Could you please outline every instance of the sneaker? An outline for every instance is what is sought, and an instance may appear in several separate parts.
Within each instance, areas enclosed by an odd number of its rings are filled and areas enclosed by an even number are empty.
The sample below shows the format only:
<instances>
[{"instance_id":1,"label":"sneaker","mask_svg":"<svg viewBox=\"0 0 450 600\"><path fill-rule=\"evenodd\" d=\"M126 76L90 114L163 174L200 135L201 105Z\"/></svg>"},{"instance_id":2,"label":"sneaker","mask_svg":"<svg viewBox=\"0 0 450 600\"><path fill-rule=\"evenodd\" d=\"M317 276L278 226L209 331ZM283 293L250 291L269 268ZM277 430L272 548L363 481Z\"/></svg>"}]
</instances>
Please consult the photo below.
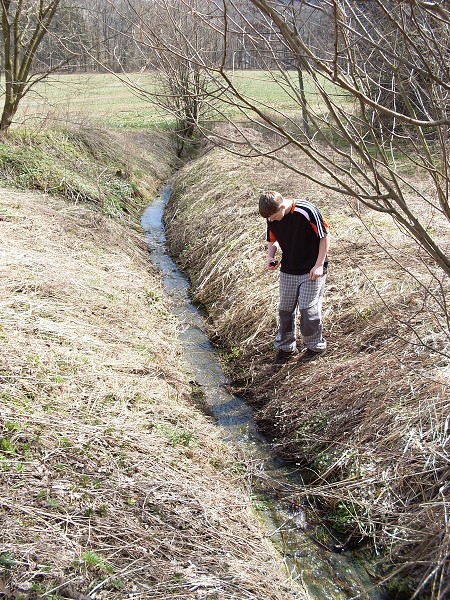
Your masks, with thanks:
<instances>
[{"instance_id":1,"label":"sneaker","mask_svg":"<svg viewBox=\"0 0 450 600\"><path fill-rule=\"evenodd\" d=\"M279 349L275 358L275 364L280 364L278 365L284 364L290 361L290 360L298 355L298 350L290 351L285 351L280 349L280 351Z\"/></svg>"},{"instance_id":2,"label":"sneaker","mask_svg":"<svg viewBox=\"0 0 450 600\"><path fill-rule=\"evenodd\" d=\"M298 357L298 362L307 362L316 359L326 353L326 349L318 350L312 350L308 348Z\"/></svg>"}]
</instances>

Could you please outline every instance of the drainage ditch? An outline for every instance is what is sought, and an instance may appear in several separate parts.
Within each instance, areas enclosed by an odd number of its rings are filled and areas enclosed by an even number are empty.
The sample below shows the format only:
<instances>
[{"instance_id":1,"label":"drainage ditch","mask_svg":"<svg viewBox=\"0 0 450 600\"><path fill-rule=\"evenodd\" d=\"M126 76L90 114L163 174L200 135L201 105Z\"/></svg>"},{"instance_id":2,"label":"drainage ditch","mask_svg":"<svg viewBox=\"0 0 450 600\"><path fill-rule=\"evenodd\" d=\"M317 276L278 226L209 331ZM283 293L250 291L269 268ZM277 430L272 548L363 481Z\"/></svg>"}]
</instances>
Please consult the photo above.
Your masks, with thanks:
<instances>
[{"instance_id":1,"label":"drainage ditch","mask_svg":"<svg viewBox=\"0 0 450 600\"><path fill-rule=\"evenodd\" d=\"M277 457L270 444L261 434L255 424L251 407L240 398L231 394L226 387L226 378L219 361L217 353L206 334L202 312L190 299L188 280L179 270L167 252L163 216L165 206L171 195L172 187L169 181L162 189L159 196L143 213L141 221L153 264L160 270L165 290L173 303L172 311L180 323L180 338L189 367L192 384L201 396L207 410L212 415L221 431L222 436L228 443L237 445L247 464L251 464L253 489L251 491L257 511L267 530L269 536L281 554L295 595L301 598L307 593L310 598L321 600L349 600L354 598L372 600L386 600L390 596L375 586L362 559L349 552L341 553L333 552L312 533L316 529L309 524L305 511L288 504L283 498L302 486L301 473Z\"/></svg>"}]
</instances>

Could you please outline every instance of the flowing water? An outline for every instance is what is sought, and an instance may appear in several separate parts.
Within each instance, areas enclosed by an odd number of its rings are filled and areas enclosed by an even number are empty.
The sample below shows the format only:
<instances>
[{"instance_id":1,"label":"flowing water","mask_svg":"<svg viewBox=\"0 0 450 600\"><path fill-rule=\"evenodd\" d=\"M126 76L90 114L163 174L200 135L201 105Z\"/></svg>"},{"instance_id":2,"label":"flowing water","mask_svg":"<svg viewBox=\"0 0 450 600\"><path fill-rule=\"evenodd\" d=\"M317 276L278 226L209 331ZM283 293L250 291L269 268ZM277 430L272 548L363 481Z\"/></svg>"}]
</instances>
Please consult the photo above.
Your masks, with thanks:
<instances>
[{"instance_id":1,"label":"flowing water","mask_svg":"<svg viewBox=\"0 0 450 600\"><path fill-rule=\"evenodd\" d=\"M374 589L371 580L362 564L349 553L340 554L332 551L315 539L304 512L289 505L283 498L302 485L301 475L295 469L277 458L271 446L259 432L254 422L252 408L240 398L229 393L226 388L226 379L219 362L216 352L205 331L203 314L190 300L189 283L167 253L163 217L164 208L170 196L172 187L169 182L161 191L160 195L144 212L141 221L153 264L160 270L166 292L173 302L172 311L181 323L180 337L189 367L192 383L200 393L209 413L213 416L227 441L238 444L246 462L250 464L253 472L255 506L268 531L270 538L282 554L294 591L299 598L305 596L300 590L305 589L311 598L323 600L341 600L355 598L380 600L386 597L378 589Z\"/></svg>"}]
</instances>

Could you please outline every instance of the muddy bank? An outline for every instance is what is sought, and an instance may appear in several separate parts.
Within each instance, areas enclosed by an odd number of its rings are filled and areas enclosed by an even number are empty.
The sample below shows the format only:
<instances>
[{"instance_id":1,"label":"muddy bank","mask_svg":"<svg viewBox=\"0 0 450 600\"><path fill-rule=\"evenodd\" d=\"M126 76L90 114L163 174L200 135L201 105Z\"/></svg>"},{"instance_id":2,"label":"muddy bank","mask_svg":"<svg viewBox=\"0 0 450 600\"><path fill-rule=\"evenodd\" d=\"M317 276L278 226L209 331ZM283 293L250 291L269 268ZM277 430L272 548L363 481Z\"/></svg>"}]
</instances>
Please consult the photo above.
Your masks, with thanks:
<instances>
[{"instance_id":1,"label":"muddy bank","mask_svg":"<svg viewBox=\"0 0 450 600\"><path fill-rule=\"evenodd\" d=\"M0 597L27 599L50 596L61 598L236 598L284 600L291 597L280 559L259 526L244 488L240 458L221 442L214 423L197 409L177 339L178 327L156 271L152 268L142 234L131 225L106 217L94 208L39 194L2 190L0 210L0 340L0 440L1 490L0 499Z\"/></svg>"},{"instance_id":2,"label":"muddy bank","mask_svg":"<svg viewBox=\"0 0 450 600\"><path fill-rule=\"evenodd\" d=\"M375 567L379 580L388 575L394 598L400 588L407 598L418 588L436 598L446 595L449 540L445 527L448 458L446 425L449 409L448 364L445 333L437 325L439 308L426 303L419 279L427 280L435 292L442 283L432 278L411 243L381 215L367 216L372 223L368 229L356 216L355 207L338 195L318 188L263 159L241 160L216 149L208 151L181 170L174 184L174 194L165 218L170 249L191 278L195 300L207 306L211 338L220 343L232 386L256 406L259 425L275 439L280 455L300 465L307 485L292 496L293 502L310 504L317 509L344 549L367 543L384 557ZM264 223L257 213L257 197L261 189L277 189L286 195L305 197L318 205L331 227L333 243L324 311L324 323L329 345L328 355L301 367L295 363L274 370L272 341L276 325L277 277L265 272ZM383 235L410 266L412 278L378 244ZM443 353L438 354L426 348L430 335L442 340Z\"/></svg>"}]
</instances>

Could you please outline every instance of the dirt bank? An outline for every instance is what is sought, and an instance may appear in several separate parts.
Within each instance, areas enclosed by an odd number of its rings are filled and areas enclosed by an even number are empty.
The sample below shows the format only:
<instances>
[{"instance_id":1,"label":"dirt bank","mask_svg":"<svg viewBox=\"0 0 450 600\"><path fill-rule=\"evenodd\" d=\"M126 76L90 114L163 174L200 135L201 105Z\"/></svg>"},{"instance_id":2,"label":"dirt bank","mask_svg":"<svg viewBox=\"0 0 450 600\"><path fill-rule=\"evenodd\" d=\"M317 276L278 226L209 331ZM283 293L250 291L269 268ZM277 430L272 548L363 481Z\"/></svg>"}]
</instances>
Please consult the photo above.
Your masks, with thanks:
<instances>
[{"instance_id":1,"label":"dirt bank","mask_svg":"<svg viewBox=\"0 0 450 600\"><path fill-rule=\"evenodd\" d=\"M90 208L43 195L2 189L0 207L0 385L0 456L2 473L0 500L0 597L29 599L41 597L64 598L212 598L285 599L291 597L279 559L255 519L242 483L237 477L239 459L221 441L213 423L195 408L177 339L177 328L156 272L152 270L141 233Z\"/></svg>"},{"instance_id":2,"label":"dirt bank","mask_svg":"<svg viewBox=\"0 0 450 600\"><path fill-rule=\"evenodd\" d=\"M450 538L446 524L449 464L447 424L450 410L449 375L449 334L445 306L449 299L449 281L440 275L406 236L383 215L371 213L335 193L322 189L263 158L244 160L217 149L205 149L201 157L180 171L167 215L168 241L173 252L192 279L195 299L208 307L210 335L222 345L234 388L257 406L259 424L274 437L280 454L296 462L303 470L306 486L293 496L292 501L313 503L347 548L366 540L384 554L378 577L389 576L392 588L403 587L408 598L416 588L435 598L443 598L449 590L449 562ZM305 197L318 205L331 226L332 245L324 314L325 330L329 345L327 355L308 365L291 364L274 370L272 342L276 325L277 276L265 272L264 223L257 213L257 197L262 189L276 189L288 196ZM315 165L305 165L312 173Z\"/></svg>"}]
</instances>

